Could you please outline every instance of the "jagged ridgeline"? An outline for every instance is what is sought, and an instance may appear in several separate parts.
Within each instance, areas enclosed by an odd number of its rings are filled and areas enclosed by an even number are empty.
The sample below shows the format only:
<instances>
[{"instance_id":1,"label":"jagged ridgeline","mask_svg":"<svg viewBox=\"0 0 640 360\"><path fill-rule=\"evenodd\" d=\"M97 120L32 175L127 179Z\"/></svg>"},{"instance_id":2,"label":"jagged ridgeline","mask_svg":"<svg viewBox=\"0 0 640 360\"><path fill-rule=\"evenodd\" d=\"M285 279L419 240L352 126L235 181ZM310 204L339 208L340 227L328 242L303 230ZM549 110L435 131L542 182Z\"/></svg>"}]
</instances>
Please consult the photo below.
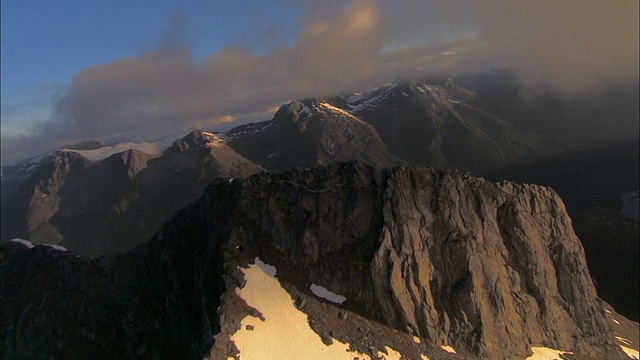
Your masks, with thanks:
<instances>
[{"instance_id":1,"label":"jagged ridgeline","mask_svg":"<svg viewBox=\"0 0 640 360\"><path fill-rule=\"evenodd\" d=\"M461 353L448 358L512 359L529 357L533 345L563 350L594 359L627 359L618 344L603 302L598 299L587 269L583 250L572 229L562 201L551 189L539 186L489 182L463 174L426 167L384 169L353 162L278 174L263 173L241 180L216 179L196 202L177 212L150 240L124 255L86 259L45 246L30 247L20 242L2 243L2 358L226 358L237 353L229 339L241 324L236 320L257 310L229 304L242 302L235 291L245 284L237 272L258 257L278 268L277 279L291 291L307 293L309 284L318 284L348 299L341 305L332 305L351 318L362 317L362 332L384 326L434 345L450 345ZM337 331L328 334L373 357L388 344Z\"/></svg>"}]
</instances>

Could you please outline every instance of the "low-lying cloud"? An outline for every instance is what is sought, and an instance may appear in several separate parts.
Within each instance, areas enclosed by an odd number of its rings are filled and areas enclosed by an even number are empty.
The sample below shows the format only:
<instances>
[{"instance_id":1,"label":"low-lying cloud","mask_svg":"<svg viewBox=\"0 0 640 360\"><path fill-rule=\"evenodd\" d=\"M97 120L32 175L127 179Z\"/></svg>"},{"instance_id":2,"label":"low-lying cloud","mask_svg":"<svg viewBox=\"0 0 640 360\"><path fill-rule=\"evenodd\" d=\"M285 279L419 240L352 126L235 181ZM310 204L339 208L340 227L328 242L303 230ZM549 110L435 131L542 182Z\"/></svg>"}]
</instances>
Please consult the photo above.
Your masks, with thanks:
<instances>
[{"instance_id":1,"label":"low-lying cloud","mask_svg":"<svg viewBox=\"0 0 640 360\"><path fill-rule=\"evenodd\" d=\"M338 11L311 12L306 15L292 45L278 45L265 55L253 55L239 47L221 50L199 61L195 60L185 44L180 41L185 19L180 13L173 14L170 31L163 33L158 49L146 52L137 57L123 58L106 65L87 68L73 78L71 90L55 106L53 116L39 135L26 139L3 139L3 159L23 154L25 142L53 147L60 143L89 138L101 140L122 139L139 141L159 138L197 127L210 127L239 114L255 113L290 99L327 95L372 85L395 77L483 70L493 67L511 66L529 85L542 84L573 93L619 80L638 79L638 2L630 0L608 2L585 0L515 2L507 0L472 1L466 0L428 3L418 0L395 2L353 0ZM314 9L315 3L311 2L308 9Z\"/></svg>"}]
</instances>

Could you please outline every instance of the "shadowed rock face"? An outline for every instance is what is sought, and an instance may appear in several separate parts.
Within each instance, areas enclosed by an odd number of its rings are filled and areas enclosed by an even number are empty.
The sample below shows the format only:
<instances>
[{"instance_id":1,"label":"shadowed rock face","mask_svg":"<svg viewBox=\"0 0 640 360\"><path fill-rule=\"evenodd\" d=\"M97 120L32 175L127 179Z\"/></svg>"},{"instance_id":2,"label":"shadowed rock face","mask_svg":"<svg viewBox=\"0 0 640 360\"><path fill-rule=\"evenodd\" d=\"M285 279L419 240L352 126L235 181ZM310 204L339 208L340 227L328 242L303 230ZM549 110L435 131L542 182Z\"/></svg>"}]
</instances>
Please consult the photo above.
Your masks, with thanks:
<instances>
[{"instance_id":1,"label":"shadowed rock face","mask_svg":"<svg viewBox=\"0 0 640 360\"><path fill-rule=\"evenodd\" d=\"M200 359L210 348L213 335L219 331L217 309L224 286L222 279L222 249L228 237L228 217L232 208L233 188L221 186L185 209L178 211L153 239L126 254L92 259L83 258L42 245L28 249L25 245L14 242L3 243L0 248L1 262L1 351L2 358L28 359L35 358L70 359L102 358L106 359L137 358L162 359Z\"/></svg>"},{"instance_id":2,"label":"shadowed rock face","mask_svg":"<svg viewBox=\"0 0 640 360\"><path fill-rule=\"evenodd\" d=\"M178 210L198 198L204 188L216 177L244 177L264 170L234 151L213 134L200 131L194 131L183 138L177 140L162 156L150 155L138 150L127 150L91 164L78 153L67 151L61 152L44 161L38 170L28 178L3 210L2 241L16 237L27 238L36 243L60 244L80 254L92 256L128 251L154 234L162 223L168 219Z\"/></svg>"},{"instance_id":3,"label":"shadowed rock face","mask_svg":"<svg viewBox=\"0 0 640 360\"><path fill-rule=\"evenodd\" d=\"M601 302L597 298L585 264L583 251L560 199L549 188L508 183L493 184L466 175L427 168L378 169L354 162L307 170L298 170L279 175L261 173L244 180L214 182L198 201L176 214L154 238L125 255L88 260L38 247L29 249L18 243L2 244L2 354L8 356L41 354L68 355L72 347L84 354L113 346L108 355L129 356L140 352L162 358L183 351L186 357L202 357L210 346L222 320L231 314L216 314L224 288L231 297L237 283L227 272L256 255L277 266L280 280L301 286L315 282L348 299L345 305L365 316L401 330L487 358L496 359L528 356L531 344L569 350L595 358L620 359L626 358L616 345ZM65 333L82 334L88 332L87 339L64 339Z\"/></svg>"},{"instance_id":4,"label":"shadowed rock face","mask_svg":"<svg viewBox=\"0 0 640 360\"><path fill-rule=\"evenodd\" d=\"M484 110L480 101L474 92L455 85L451 79L442 79L433 85L413 81L396 83L379 89L375 92L353 101L353 97L347 97L346 104L335 103L372 125L392 153L411 164L427 164L433 166L459 169L476 173L502 167L526 156L536 153L540 141L533 134L520 131L510 123Z\"/></svg>"}]
</instances>

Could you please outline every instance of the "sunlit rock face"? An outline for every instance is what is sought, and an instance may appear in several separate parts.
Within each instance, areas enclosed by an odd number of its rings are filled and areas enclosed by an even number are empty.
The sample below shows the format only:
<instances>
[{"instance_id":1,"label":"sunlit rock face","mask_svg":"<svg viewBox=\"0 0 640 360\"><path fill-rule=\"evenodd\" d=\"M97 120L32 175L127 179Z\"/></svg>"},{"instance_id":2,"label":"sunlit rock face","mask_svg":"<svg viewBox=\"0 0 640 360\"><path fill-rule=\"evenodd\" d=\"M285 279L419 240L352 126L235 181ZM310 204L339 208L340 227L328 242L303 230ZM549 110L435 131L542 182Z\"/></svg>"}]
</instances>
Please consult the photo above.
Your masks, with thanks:
<instances>
[{"instance_id":1,"label":"sunlit rock face","mask_svg":"<svg viewBox=\"0 0 640 360\"><path fill-rule=\"evenodd\" d=\"M588 274L581 245L571 229L571 222L559 197L549 188L504 182L495 184L463 174L424 167L383 169L352 162L276 175L263 173L241 180L216 179L196 202L177 212L149 241L126 254L89 260L45 246L30 247L18 241L2 244L2 353L3 357L89 357L99 351L109 357L222 358L238 352L232 335L248 331L243 321L249 314L259 319L261 315L241 294L248 281L240 269L251 269L255 256L278 268L278 281L291 293L311 294L312 283L347 299L339 305L327 300L327 312L340 306L342 327L358 320L363 336L309 324L323 340L334 338L373 358L389 345L365 336L371 329L392 328L384 338L405 336L413 347L418 346L413 337L451 356L503 359L531 357L536 346L602 359L626 359ZM291 299L297 307L311 313L312 299L305 306L298 295ZM394 344L393 351L406 351ZM455 349L455 355L442 349Z\"/></svg>"},{"instance_id":2,"label":"sunlit rock face","mask_svg":"<svg viewBox=\"0 0 640 360\"><path fill-rule=\"evenodd\" d=\"M528 356L528 344L550 344L553 348L570 350L596 357L615 357L621 354L612 337L587 269L582 248L571 227L571 222L559 197L549 188L509 183L494 184L462 174L427 168L401 168L385 170L349 163L316 170L291 172L284 176L265 175L249 179L243 186L237 217L243 220L236 232L251 235L248 248L274 248L296 272L307 274L307 282L317 282L359 304L369 314L396 328L483 356L501 358L515 355Z\"/></svg>"}]
</instances>

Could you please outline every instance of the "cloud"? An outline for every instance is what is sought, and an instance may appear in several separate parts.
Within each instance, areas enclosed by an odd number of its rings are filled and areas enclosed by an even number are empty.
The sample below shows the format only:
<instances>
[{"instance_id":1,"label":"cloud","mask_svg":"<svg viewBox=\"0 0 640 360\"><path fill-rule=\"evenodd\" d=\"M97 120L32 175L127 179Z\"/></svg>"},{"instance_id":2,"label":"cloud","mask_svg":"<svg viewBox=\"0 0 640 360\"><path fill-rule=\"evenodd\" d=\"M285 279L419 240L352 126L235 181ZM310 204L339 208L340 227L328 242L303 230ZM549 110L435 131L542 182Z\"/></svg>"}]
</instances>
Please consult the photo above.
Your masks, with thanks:
<instances>
[{"instance_id":1,"label":"cloud","mask_svg":"<svg viewBox=\"0 0 640 360\"><path fill-rule=\"evenodd\" d=\"M483 44L483 52L476 54L489 64L502 63L515 69L529 82L542 82L568 92L578 92L608 82L638 78L638 2L625 0L609 2L594 0L584 0L554 1L550 0L526 1L491 0L491 6L468 0L466 6L472 15L478 30L478 41Z\"/></svg>"},{"instance_id":2,"label":"cloud","mask_svg":"<svg viewBox=\"0 0 640 360\"><path fill-rule=\"evenodd\" d=\"M187 15L182 11L177 10L170 13L168 17L170 24L169 28L164 31L161 35L156 51L162 51L166 52L184 48L188 41L188 37L186 33Z\"/></svg>"},{"instance_id":3,"label":"cloud","mask_svg":"<svg viewBox=\"0 0 640 360\"><path fill-rule=\"evenodd\" d=\"M169 138L152 143L147 142L135 143L130 142L120 143L113 146L105 146L98 149L88 150L69 150L80 154L90 161L97 161L108 157L114 154L133 149L139 150L151 155L160 155L175 139Z\"/></svg>"},{"instance_id":4,"label":"cloud","mask_svg":"<svg viewBox=\"0 0 640 360\"><path fill-rule=\"evenodd\" d=\"M223 119L230 114L253 112L289 99L341 91L376 75L376 55L382 44L377 32L380 16L378 7L373 2L355 1L335 17L309 17L300 30L293 46L280 46L264 56L253 56L240 48L230 48L217 52L197 63L186 49L178 47L171 41L160 41L174 44L171 51L157 51L147 52L137 57L124 58L103 66L97 66L86 69L74 78L72 89L55 107L56 116L48 133L79 137L86 136L103 139L122 135L156 137L191 128L207 119ZM182 27L180 18L173 21L172 29Z\"/></svg>"},{"instance_id":5,"label":"cloud","mask_svg":"<svg viewBox=\"0 0 640 360\"><path fill-rule=\"evenodd\" d=\"M544 84L573 94L604 83L638 77L638 2L630 0L604 2L596 0L532 1L489 0L485 1L457 0L443 2L416 0L394 1L332 0L329 7L327 1L306 1L307 10L292 45L283 45L275 40L275 47L261 55L250 54L240 46L223 49L199 61L194 60L186 45L188 39L184 32L186 17L180 11L171 15L169 29L161 35L157 49L101 66L90 67L75 76L70 91L55 106L54 115L43 129L41 136L27 141L50 145L89 138L101 140L118 139L140 141L174 135L203 125L212 126L233 116L255 113L290 99L329 95L342 91L369 86L397 77L470 71L506 66L513 67L528 84ZM8 148L3 140L3 159ZM13 150L18 151L20 144L16 141Z\"/></svg>"}]
</instances>

